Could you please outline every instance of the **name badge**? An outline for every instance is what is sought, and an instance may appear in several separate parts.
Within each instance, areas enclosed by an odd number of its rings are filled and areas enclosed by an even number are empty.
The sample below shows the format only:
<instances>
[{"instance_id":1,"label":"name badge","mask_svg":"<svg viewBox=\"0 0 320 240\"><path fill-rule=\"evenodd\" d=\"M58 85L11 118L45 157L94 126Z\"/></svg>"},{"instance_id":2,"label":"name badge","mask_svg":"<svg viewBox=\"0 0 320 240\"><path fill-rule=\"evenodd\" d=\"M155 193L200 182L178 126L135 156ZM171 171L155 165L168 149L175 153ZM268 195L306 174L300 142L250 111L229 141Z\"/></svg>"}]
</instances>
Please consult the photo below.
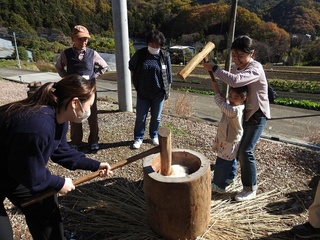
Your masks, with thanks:
<instances>
[{"instance_id":1,"label":"name badge","mask_svg":"<svg viewBox=\"0 0 320 240\"><path fill-rule=\"evenodd\" d=\"M91 79L90 78L89 75L83 75L81 76L87 80Z\"/></svg>"}]
</instances>

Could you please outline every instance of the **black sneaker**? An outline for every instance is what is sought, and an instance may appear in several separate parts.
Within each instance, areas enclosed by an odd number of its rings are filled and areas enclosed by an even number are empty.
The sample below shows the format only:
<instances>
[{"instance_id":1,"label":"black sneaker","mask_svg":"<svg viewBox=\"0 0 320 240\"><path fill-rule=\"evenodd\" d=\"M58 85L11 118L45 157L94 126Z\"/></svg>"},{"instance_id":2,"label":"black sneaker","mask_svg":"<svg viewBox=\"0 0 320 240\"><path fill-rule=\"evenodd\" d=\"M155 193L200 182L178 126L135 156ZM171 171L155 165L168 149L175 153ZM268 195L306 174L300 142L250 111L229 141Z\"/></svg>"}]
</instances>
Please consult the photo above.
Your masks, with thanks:
<instances>
[{"instance_id":1,"label":"black sneaker","mask_svg":"<svg viewBox=\"0 0 320 240\"><path fill-rule=\"evenodd\" d=\"M79 151L80 147L80 145L73 144L69 144L70 147L78 151Z\"/></svg>"},{"instance_id":2,"label":"black sneaker","mask_svg":"<svg viewBox=\"0 0 320 240\"><path fill-rule=\"evenodd\" d=\"M69 240L78 240L78 236L77 238L76 233L75 231L71 231L65 230L65 234L66 238L64 239Z\"/></svg>"},{"instance_id":3,"label":"black sneaker","mask_svg":"<svg viewBox=\"0 0 320 240\"><path fill-rule=\"evenodd\" d=\"M98 143L95 143L91 144L90 148L92 151L97 150L99 150L99 144Z\"/></svg>"},{"instance_id":4,"label":"black sneaker","mask_svg":"<svg viewBox=\"0 0 320 240\"><path fill-rule=\"evenodd\" d=\"M304 239L309 239L317 237L320 237L320 228L315 228L308 222L305 223L300 225L295 226L292 228L292 232L298 237Z\"/></svg>"}]
</instances>

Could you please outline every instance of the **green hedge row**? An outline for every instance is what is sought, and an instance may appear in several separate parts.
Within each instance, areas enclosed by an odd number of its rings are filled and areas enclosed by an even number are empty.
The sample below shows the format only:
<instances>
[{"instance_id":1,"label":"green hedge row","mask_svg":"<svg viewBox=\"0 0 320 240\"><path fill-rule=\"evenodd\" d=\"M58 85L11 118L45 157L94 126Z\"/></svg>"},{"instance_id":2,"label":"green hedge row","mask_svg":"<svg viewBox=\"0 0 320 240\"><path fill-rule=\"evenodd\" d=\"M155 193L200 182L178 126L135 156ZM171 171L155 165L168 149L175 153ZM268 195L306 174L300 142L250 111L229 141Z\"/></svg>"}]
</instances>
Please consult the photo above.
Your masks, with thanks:
<instances>
[{"instance_id":1,"label":"green hedge row","mask_svg":"<svg viewBox=\"0 0 320 240\"><path fill-rule=\"evenodd\" d=\"M269 84L277 91L297 92L302 93L320 93L320 82L314 81L305 81L285 80L269 80Z\"/></svg>"},{"instance_id":2,"label":"green hedge row","mask_svg":"<svg viewBox=\"0 0 320 240\"><path fill-rule=\"evenodd\" d=\"M308 100L297 100L290 98L277 98L279 99L275 99L275 104L287 106L289 106L301 108L313 110L315 110L319 111L320 109L320 102L315 102Z\"/></svg>"}]
</instances>

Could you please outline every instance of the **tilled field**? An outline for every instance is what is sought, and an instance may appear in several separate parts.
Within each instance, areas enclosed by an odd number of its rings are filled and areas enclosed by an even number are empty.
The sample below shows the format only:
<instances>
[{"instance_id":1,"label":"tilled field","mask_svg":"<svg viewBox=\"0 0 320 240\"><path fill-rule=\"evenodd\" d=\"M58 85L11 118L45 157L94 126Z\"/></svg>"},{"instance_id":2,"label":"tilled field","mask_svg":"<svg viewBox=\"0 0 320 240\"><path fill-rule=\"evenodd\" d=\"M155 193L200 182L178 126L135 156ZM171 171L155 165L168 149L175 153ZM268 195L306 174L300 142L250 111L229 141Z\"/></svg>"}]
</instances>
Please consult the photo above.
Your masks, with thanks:
<instances>
[{"instance_id":1,"label":"tilled field","mask_svg":"<svg viewBox=\"0 0 320 240\"><path fill-rule=\"evenodd\" d=\"M265 67L266 75L268 79L296 80L299 81L305 80L312 81L320 81L320 68L316 67L311 67L306 69L305 67L301 69L297 67L275 66L271 66L269 67ZM173 68L173 81L172 88L175 89L187 88L195 89L203 91L212 91L212 88L209 74L200 66L195 68L192 72L186 79L182 80L176 74L181 71L184 66L178 66L174 65ZM320 102L320 94L301 93L277 91L278 97L285 98L292 98L298 100L308 100L318 102ZM117 78L116 73L107 73L100 78L103 79L115 81Z\"/></svg>"}]
</instances>

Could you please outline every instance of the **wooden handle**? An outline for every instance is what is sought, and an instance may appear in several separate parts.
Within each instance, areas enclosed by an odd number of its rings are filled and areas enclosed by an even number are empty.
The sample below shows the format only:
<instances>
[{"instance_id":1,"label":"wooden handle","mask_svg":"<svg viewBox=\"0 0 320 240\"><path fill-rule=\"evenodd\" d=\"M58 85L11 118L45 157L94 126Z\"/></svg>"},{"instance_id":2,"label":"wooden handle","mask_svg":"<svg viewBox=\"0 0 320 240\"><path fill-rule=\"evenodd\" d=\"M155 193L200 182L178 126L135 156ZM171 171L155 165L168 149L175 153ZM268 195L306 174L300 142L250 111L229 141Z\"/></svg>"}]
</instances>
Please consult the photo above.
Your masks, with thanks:
<instances>
[{"instance_id":1,"label":"wooden handle","mask_svg":"<svg viewBox=\"0 0 320 240\"><path fill-rule=\"evenodd\" d=\"M215 77L212 71L208 71L208 72L210 76L212 81L216 81L215 78ZM205 64L206 63L209 62L208 54L204 59Z\"/></svg>"},{"instance_id":2,"label":"wooden handle","mask_svg":"<svg viewBox=\"0 0 320 240\"><path fill-rule=\"evenodd\" d=\"M201 52L200 52L194 56L186 66L177 74L179 78L180 78L183 80L188 76L201 61L215 48L215 46L212 42L208 42L204 47Z\"/></svg>"},{"instance_id":3,"label":"wooden handle","mask_svg":"<svg viewBox=\"0 0 320 240\"><path fill-rule=\"evenodd\" d=\"M160 151L160 146L156 146L158 147L155 147L140 153L118 162L111 165L111 170L114 170L124 166L140 159L148 156L152 154L159 153ZM44 199L57 193L58 191L54 189L50 189L48 190L43 192L39 194L32 197L25 202L21 204L22 208ZM80 184L93 179L99 176L100 172L100 170L99 170L89 174L74 180L73 179L73 184L76 186Z\"/></svg>"}]
</instances>

